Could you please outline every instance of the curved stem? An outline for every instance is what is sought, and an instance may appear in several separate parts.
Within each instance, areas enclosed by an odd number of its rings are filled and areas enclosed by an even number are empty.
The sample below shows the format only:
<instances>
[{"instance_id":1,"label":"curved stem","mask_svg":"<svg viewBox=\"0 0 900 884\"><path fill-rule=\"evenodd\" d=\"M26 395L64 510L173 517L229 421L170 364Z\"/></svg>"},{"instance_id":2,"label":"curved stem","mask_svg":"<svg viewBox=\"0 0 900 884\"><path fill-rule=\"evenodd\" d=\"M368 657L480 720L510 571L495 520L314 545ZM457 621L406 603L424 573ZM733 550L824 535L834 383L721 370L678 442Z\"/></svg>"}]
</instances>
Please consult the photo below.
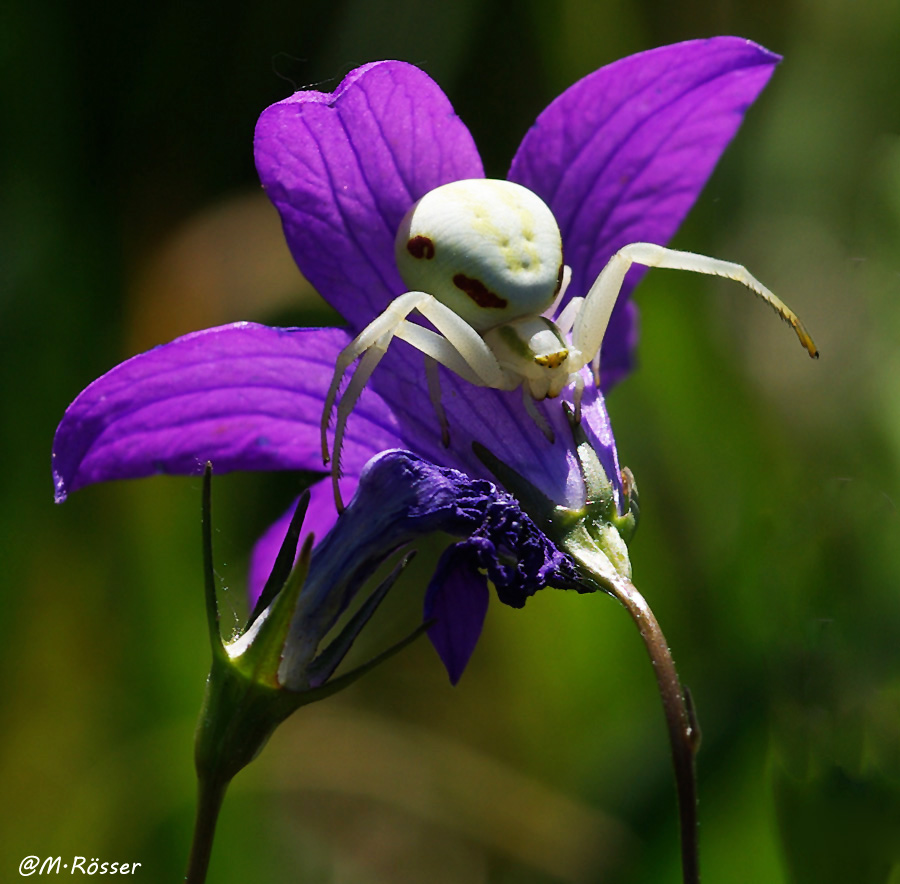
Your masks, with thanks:
<instances>
[{"instance_id":1,"label":"curved stem","mask_svg":"<svg viewBox=\"0 0 900 884\"><path fill-rule=\"evenodd\" d=\"M700 884L699 861L697 800L695 758L700 739L689 697L682 688L666 639L649 605L633 584L623 578L604 581L605 588L624 605L638 628L652 663L667 723L678 795L681 841L682 870L684 884Z\"/></svg>"},{"instance_id":2,"label":"curved stem","mask_svg":"<svg viewBox=\"0 0 900 884\"><path fill-rule=\"evenodd\" d=\"M682 689L666 639L650 607L631 581L631 567L626 544L634 530L638 511L636 490L630 472L623 473L623 483L626 487L626 516L620 512L617 496L604 468L573 411L565 404L586 492L586 502L582 511L567 510L554 504L527 480L477 443L472 444L476 454L493 474L519 498L524 508L542 527L559 548L573 559L586 586L609 593L626 608L636 625L652 662L668 728L678 796L683 880L684 884L700 884L696 774L694 762L700 739L689 695Z\"/></svg>"},{"instance_id":3,"label":"curved stem","mask_svg":"<svg viewBox=\"0 0 900 884\"><path fill-rule=\"evenodd\" d=\"M200 777L198 781L198 801L194 832L187 869L184 880L186 884L203 884L206 880L218 816L229 781Z\"/></svg>"}]
</instances>

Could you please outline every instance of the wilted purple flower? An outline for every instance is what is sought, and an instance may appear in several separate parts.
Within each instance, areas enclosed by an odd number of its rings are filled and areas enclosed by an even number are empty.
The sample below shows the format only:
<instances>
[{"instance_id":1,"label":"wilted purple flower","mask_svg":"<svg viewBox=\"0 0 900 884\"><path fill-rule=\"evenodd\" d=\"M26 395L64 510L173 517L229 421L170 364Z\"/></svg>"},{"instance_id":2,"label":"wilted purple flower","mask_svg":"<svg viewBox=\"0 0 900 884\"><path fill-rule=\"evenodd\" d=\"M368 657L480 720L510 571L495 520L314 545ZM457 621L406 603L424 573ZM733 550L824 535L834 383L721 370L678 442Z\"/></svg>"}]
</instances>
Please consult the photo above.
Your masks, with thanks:
<instances>
[{"instance_id":1,"label":"wilted purple flower","mask_svg":"<svg viewBox=\"0 0 900 884\"><path fill-rule=\"evenodd\" d=\"M413 202L435 187L459 179L484 177L472 137L436 84L423 71L402 62L372 63L350 73L333 93L299 92L265 110L257 126L254 149L261 182L281 215L288 244L303 274L346 319L347 329L279 329L244 322L194 333L126 361L88 387L71 405L58 429L53 452L56 500L91 482L164 473L196 473L208 459L219 473L238 469L321 470L318 434L324 399L338 352L405 287L394 263L394 239L401 220ZM569 88L539 116L514 157L508 177L537 193L551 208L561 229L566 264L573 270L567 297L583 295L615 250L632 241L667 242L694 201L749 106L770 77L778 58L750 41L725 37L679 44L635 55L600 69ZM584 485L559 401L543 406L557 439L551 445L523 409L520 394L475 387L442 368L443 401L451 429L451 446L446 449L426 386L421 355L398 343L380 364L349 421L343 449L343 495L350 497L369 458L388 448L403 448L474 478L487 476L472 446L478 441L557 504L577 509L584 504ZM636 311L628 296L640 273L632 271L610 321L602 352L604 390L629 371L636 334ZM485 584L472 562L490 571L499 558L475 539L449 553L428 602L432 607L442 585L464 598L466 587ZM582 426L616 489L620 478L614 441L601 391L589 383L582 404ZM337 519L328 487L314 485L307 521L321 537ZM262 539L255 554L251 584L259 588L287 527L284 518ZM455 644L471 649L484 613L474 609L462 618ZM544 576L554 553L544 547L532 561L534 580ZM452 671L461 671L461 651L437 644Z\"/></svg>"},{"instance_id":2,"label":"wilted purple flower","mask_svg":"<svg viewBox=\"0 0 900 884\"><path fill-rule=\"evenodd\" d=\"M296 681L308 672L320 639L328 633L360 586L392 551L420 536L437 531L465 539L449 547L439 561L426 596L425 619L435 621L429 633L445 663L452 681L457 682L474 647L488 604L487 578L477 578L476 569L483 569L504 603L521 608L529 597L546 585L581 589L572 563L546 538L514 498L484 479L474 479L459 471L434 465L408 451L392 450L375 456L362 471L356 494L335 527L315 549L281 664L282 683L293 689L309 687ZM323 681L331 671L320 673Z\"/></svg>"}]
</instances>

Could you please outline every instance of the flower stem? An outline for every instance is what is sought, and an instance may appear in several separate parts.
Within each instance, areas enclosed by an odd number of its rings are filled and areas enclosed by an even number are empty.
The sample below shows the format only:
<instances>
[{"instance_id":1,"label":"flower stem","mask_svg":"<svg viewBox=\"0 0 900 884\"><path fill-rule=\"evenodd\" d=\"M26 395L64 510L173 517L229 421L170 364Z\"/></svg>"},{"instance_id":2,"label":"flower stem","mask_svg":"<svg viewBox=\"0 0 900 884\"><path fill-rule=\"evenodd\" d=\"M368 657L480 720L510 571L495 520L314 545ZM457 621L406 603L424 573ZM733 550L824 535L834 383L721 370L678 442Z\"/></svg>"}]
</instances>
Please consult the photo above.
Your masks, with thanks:
<instances>
[{"instance_id":1,"label":"flower stem","mask_svg":"<svg viewBox=\"0 0 900 884\"><path fill-rule=\"evenodd\" d=\"M186 884L203 884L206 880L218 816L229 781L216 778L199 777L198 782L198 798L194 832L185 879Z\"/></svg>"},{"instance_id":2,"label":"flower stem","mask_svg":"<svg viewBox=\"0 0 900 884\"><path fill-rule=\"evenodd\" d=\"M695 759L700 740L689 697L682 688L666 639L649 605L631 582L623 578L604 581L605 587L627 610L638 628L652 663L667 722L678 796L681 838L682 871L684 884L700 884L699 861L697 799Z\"/></svg>"},{"instance_id":3,"label":"flower stem","mask_svg":"<svg viewBox=\"0 0 900 884\"><path fill-rule=\"evenodd\" d=\"M700 884L695 756L700 744L700 737L689 695L682 687L665 637L650 607L631 581L631 566L626 545L634 531L639 510L637 492L631 471L622 473L622 489L625 499L625 514L620 513L618 497L606 472L574 411L566 406L586 493L585 506L579 510L567 509L556 505L528 481L485 448L475 443L475 453L493 474L522 501L524 509L539 523L556 545L572 559L585 585L612 595L625 607L637 626L653 666L668 728L678 796L683 880L684 884Z\"/></svg>"}]
</instances>

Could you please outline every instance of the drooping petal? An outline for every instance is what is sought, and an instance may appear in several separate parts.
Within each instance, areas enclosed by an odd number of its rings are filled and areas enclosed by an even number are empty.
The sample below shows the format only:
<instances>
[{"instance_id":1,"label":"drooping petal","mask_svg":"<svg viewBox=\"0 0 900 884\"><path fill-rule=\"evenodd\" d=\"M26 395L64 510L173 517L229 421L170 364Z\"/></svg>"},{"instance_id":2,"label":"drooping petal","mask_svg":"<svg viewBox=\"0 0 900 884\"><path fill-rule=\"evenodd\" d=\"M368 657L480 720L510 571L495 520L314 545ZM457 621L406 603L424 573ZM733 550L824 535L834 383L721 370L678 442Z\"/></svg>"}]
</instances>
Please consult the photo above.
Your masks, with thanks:
<instances>
[{"instance_id":1,"label":"drooping petal","mask_svg":"<svg viewBox=\"0 0 900 884\"><path fill-rule=\"evenodd\" d=\"M288 244L301 271L357 332L405 289L394 262L394 239L401 220L414 201L441 184L462 178L483 177L482 165L473 140L440 88L421 70L404 62L386 61L369 64L350 73L332 94L305 90L269 107L259 118L255 136L255 158L262 184L281 215Z\"/></svg>"},{"instance_id":2,"label":"drooping petal","mask_svg":"<svg viewBox=\"0 0 900 884\"><path fill-rule=\"evenodd\" d=\"M97 481L141 477L158 473L193 474L201 471L206 461L211 461L217 474L237 470L322 470L318 432L324 400L338 351L348 342L347 333L337 329L279 329L248 323L239 323L190 334L125 361L87 387L68 408L54 439L53 471L56 500L61 503L69 492ZM359 401L344 447L343 459L348 475L357 475L366 461L376 452L396 445L398 440L392 415L375 393L368 390Z\"/></svg>"},{"instance_id":3,"label":"drooping petal","mask_svg":"<svg viewBox=\"0 0 900 884\"><path fill-rule=\"evenodd\" d=\"M584 295L614 251L629 242L646 241L666 245L701 190L722 152L737 131L745 113L769 79L780 58L748 40L729 37L684 42L636 54L601 68L573 85L548 106L525 137L513 161L509 177L537 192L551 206L562 230L566 261L574 270L569 292ZM626 297L641 275L632 270L615 309L603 347L603 385L605 390L629 370L635 341L636 310Z\"/></svg>"},{"instance_id":4,"label":"drooping petal","mask_svg":"<svg viewBox=\"0 0 900 884\"><path fill-rule=\"evenodd\" d=\"M428 636L446 669L451 683L455 685L459 680L471 657L481 633L488 608L489 594L487 579L477 571L477 559L465 544L453 544L441 556L425 597L424 621L434 621L428 631Z\"/></svg>"},{"instance_id":5,"label":"drooping petal","mask_svg":"<svg viewBox=\"0 0 900 884\"><path fill-rule=\"evenodd\" d=\"M484 581L475 566L486 570L506 602L520 605L541 586L574 587L574 574L568 561L538 529L513 498L485 479L474 479L456 470L439 467L408 451L393 450L377 455L361 473L356 495L323 541L316 546L280 672L283 684L294 686L316 653L318 642L331 628L363 582L383 559L402 545L435 531L463 538L463 550L473 568L455 567L443 574L451 577L456 589L469 599L478 592L477 586L459 587L460 580ZM468 624L456 625L461 634L471 637L476 631L474 621L480 617L477 606L468 605ZM439 584L429 588L429 598L442 591Z\"/></svg>"}]
</instances>

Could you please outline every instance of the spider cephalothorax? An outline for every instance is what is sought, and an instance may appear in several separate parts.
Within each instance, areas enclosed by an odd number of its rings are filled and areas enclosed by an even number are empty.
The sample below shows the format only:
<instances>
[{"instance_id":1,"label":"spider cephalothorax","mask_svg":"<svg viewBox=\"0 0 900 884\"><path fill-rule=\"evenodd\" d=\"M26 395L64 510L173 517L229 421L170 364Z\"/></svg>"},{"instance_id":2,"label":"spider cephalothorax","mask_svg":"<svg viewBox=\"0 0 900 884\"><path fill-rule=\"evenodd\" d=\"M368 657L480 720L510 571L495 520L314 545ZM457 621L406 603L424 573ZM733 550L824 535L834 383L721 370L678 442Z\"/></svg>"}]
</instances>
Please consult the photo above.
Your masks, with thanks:
<instances>
[{"instance_id":1,"label":"spider cephalothorax","mask_svg":"<svg viewBox=\"0 0 900 884\"><path fill-rule=\"evenodd\" d=\"M327 428L344 372L358 357L362 357L338 405L332 471L337 507L343 508L337 485L340 452L346 422L362 390L395 336L424 352L429 390L445 444L449 444L449 426L440 401L437 362L473 384L503 390L522 388L524 408L552 443L553 432L533 401L557 396L572 383L576 417L584 385L583 368L591 362L596 383L599 377L599 353L609 319L628 269L634 264L687 270L734 279L751 289L792 326L810 355L818 356L815 346L796 315L742 266L649 243L628 244L613 255L584 297L573 297L559 310L571 274L564 263L560 230L549 208L537 195L518 184L504 180L474 179L452 182L430 191L412 206L399 226L395 244L397 267L410 290L396 298L340 353L324 408L321 428L323 460L328 464ZM433 325L435 332L406 318L415 310Z\"/></svg>"}]
</instances>

